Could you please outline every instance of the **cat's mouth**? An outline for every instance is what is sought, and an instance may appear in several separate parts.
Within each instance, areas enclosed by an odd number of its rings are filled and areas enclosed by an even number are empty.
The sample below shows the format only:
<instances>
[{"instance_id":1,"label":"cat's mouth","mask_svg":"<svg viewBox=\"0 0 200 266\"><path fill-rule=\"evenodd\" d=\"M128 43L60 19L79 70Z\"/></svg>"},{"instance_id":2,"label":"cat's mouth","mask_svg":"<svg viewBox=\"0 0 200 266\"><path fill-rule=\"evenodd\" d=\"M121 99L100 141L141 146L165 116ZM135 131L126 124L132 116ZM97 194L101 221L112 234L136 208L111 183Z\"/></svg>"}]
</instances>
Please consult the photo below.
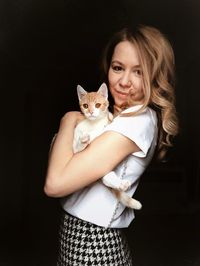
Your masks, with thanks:
<instances>
[{"instance_id":1,"label":"cat's mouth","mask_svg":"<svg viewBox=\"0 0 200 266\"><path fill-rule=\"evenodd\" d=\"M98 117L97 116L93 115L89 115L88 118L90 120L94 120Z\"/></svg>"}]
</instances>

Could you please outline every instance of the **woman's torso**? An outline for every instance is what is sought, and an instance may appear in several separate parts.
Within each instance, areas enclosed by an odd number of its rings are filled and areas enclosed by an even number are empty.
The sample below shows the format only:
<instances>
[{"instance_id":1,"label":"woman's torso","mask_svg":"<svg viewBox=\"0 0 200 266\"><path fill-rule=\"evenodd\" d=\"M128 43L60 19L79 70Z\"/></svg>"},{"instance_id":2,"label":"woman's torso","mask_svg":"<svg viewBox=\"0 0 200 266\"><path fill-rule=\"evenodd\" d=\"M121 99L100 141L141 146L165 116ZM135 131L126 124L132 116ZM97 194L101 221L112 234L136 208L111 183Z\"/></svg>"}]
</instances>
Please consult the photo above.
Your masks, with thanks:
<instances>
[{"instance_id":1,"label":"woman's torso","mask_svg":"<svg viewBox=\"0 0 200 266\"><path fill-rule=\"evenodd\" d=\"M130 180L131 184L130 188L126 193L132 197L138 185L140 177L151 160L156 146L157 138L157 122L156 113L151 109L147 107L142 113L143 114L133 117L116 117L111 124L106 127L104 131L116 131L133 140L141 149L142 151L131 154L114 169L117 177ZM98 181L66 197L61 199L61 204L64 210L74 216L92 223L105 227L121 228L128 227L131 222L134 218L134 211L129 208L125 208L125 206L118 202L116 196L112 193L110 189L103 184L101 178ZM136 106L128 109L130 111L136 111L140 106Z\"/></svg>"}]
</instances>

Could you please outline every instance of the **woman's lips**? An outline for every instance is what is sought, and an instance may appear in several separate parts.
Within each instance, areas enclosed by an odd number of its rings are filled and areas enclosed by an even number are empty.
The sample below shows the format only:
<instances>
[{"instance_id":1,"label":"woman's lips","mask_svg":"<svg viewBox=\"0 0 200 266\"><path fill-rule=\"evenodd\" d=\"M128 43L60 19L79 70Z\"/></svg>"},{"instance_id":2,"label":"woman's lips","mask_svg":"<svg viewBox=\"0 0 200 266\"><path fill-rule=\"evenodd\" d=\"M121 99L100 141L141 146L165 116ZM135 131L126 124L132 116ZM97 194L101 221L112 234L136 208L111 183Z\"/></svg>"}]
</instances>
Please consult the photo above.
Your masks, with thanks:
<instances>
[{"instance_id":1,"label":"woman's lips","mask_svg":"<svg viewBox=\"0 0 200 266\"><path fill-rule=\"evenodd\" d=\"M123 98L128 96L128 93L123 92L119 91L116 91L116 92L119 96L123 97Z\"/></svg>"}]
</instances>

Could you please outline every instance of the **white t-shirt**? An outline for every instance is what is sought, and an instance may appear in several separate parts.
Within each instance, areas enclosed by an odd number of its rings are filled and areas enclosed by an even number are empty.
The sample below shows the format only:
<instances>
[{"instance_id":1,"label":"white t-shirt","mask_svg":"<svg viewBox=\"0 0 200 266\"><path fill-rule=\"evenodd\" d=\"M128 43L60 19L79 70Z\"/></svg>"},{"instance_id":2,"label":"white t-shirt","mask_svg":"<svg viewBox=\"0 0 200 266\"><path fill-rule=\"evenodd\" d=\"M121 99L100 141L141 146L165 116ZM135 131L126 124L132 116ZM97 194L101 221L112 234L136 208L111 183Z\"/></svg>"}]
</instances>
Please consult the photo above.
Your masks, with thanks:
<instances>
[{"instance_id":1,"label":"white t-shirt","mask_svg":"<svg viewBox=\"0 0 200 266\"><path fill-rule=\"evenodd\" d=\"M117 116L109 125L105 127L104 132L109 131L114 131L119 133L134 141L141 150L130 155L117 166L114 170L117 176L131 181L131 187L126 192L128 195L133 196L139 182L140 177L151 160L157 143L157 117L155 112L151 108L147 107L141 114L129 117L125 117ZM98 181L68 196L61 199L61 203L64 210L74 216L87 221L104 227L121 228L128 227L131 222L134 218L134 213L133 209L127 208L119 202L113 193L103 184L101 178ZM137 105L126 110L123 112L132 112L138 110L142 105ZM102 162L96 162L100 164Z\"/></svg>"}]
</instances>

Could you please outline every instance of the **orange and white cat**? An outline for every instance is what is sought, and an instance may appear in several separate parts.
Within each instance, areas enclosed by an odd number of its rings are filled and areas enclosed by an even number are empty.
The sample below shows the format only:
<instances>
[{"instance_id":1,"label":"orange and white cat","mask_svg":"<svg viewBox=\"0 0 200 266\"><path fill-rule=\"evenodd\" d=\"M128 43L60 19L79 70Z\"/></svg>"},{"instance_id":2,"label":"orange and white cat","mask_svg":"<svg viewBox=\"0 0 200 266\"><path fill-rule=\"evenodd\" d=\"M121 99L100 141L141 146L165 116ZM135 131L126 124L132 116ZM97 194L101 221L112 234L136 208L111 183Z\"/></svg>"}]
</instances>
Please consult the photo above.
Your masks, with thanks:
<instances>
[{"instance_id":1,"label":"orange and white cat","mask_svg":"<svg viewBox=\"0 0 200 266\"><path fill-rule=\"evenodd\" d=\"M109 112L108 108L109 104L108 99L108 91L107 87L105 83L103 83L97 92L88 92L83 89L79 84L77 87L77 92L79 100L80 108L85 117L76 127L74 133L73 149L75 153L81 151L87 147L91 141L102 133L105 126L109 124L113 120L113 115ZM112 191L116 196L121 203L128 207L135 209L141 209L142 206L140 202L128 196L125 192L131 185L129 180L121 179L116 175L114 171L112 171L106 175L102 178L102 182L108 187L112 189Z\"/></svg>"}]
</instances>

